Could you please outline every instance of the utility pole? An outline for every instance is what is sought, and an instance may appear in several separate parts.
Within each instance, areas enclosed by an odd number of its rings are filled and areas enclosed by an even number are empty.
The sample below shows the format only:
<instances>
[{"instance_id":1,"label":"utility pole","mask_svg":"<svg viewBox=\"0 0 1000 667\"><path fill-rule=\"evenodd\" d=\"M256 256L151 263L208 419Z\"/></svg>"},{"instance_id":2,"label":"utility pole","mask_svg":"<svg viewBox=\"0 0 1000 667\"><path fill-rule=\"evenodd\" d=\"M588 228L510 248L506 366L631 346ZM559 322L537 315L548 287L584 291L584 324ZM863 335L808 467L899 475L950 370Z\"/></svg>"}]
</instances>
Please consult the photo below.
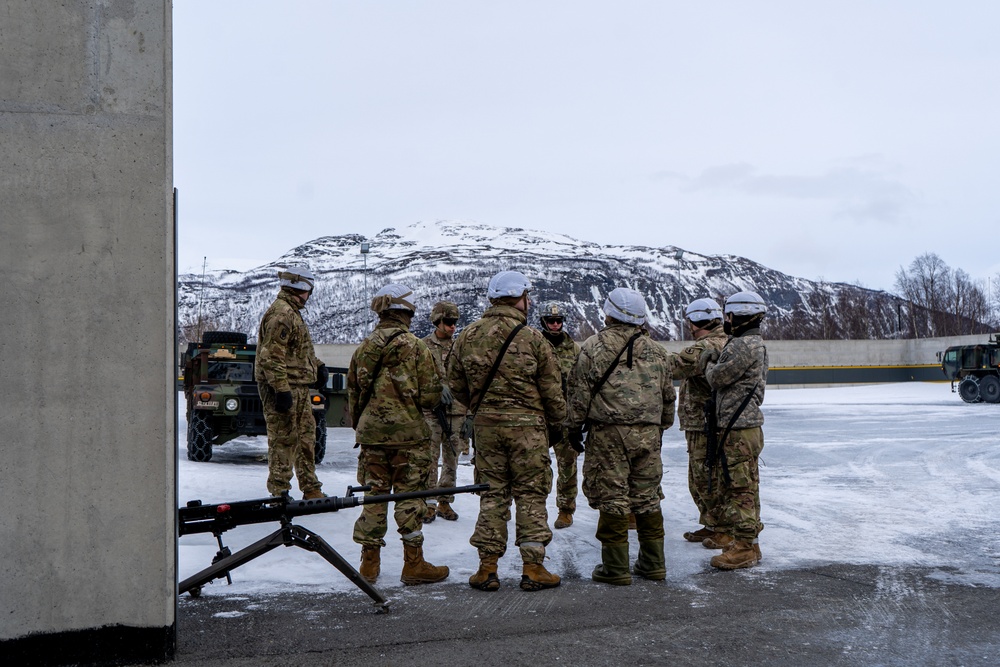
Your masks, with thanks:
<instances>
[{"instance_id":1,"label":"utility pole","mask_svg":"<svg viewBox=\"0 0 1000 667\"><path fill-rule=\"evenodd\" d=\"M360 251L362 255L364 263L363 273L364 285L364 300L362 310L366 314L369 301L367 295L367 256L370 250L370 243L366 242L362 242L360 245ZM363 319L366 319L366 315L362 315Z\"/></svg>"},{"instance_id":2,"label":"utility pole","mask_svg":"<svg viewBox=\"0 0 1000 667\"><path fill-rule=\"evenodd\" d=\"M201 277L201 281L199 289L199 302L197 326L197 337L195 342L201 342L202 338L203 315L202 314L203 296L207 263L207 256L203 256L203 271Z\"/></svg>"},{"instance_id":3,"label":"utility pole","mask_svg":"<svg viewBox=\"0 0 1000 667\"><path fill-rule=\"evenodd\" d=\"M675 249L674 258L677 263L676 270L676 295L675 299L679 314L678 336L681 341L685 340L684 323L684 306L681 302L680 263L683 258L684 250L680 249Z\"/></svg>"}]
</instances>

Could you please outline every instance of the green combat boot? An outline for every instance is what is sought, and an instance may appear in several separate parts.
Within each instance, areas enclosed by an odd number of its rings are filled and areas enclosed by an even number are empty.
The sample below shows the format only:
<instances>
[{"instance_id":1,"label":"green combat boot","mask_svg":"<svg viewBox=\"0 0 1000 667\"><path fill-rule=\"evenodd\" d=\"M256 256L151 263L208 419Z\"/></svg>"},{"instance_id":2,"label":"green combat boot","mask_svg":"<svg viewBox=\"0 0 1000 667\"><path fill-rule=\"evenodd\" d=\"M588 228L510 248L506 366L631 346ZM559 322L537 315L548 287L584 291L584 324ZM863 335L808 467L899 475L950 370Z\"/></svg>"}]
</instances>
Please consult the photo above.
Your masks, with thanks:
<instances>
[{"instance_id":1,"label":"green combat boot","mask_svg":"<svg viewBox=\"0 0 1000 667\"><path fill-rule=\"evenodd\" d=\"M479 590L492 592L500 589L500 582L497 575L498 561L498 555L494 554L481 554L479 568L475 574L469 579L469 583L472 588Z\"/></svg>"},{"instance_id":2,"label":"green combat boot","mask_svg":"<svg viewBox=\"0 0 1000 667\"><path fill-rule=\"evenodd\" d=\"M592 574L592 581L614 585L624 586L632 584L632 577L629 571L629 546L627 543L602 546L602 563L596 566Z\"/></svg>"},{"instance_id":3,"label":"green combat boot","mask_svg":"<svg viewBox=\"0 0 1000 667\"><path fill-rule=\"evenodd\" d=\"M639 541L639 555L632 570L634 574L648 580L661 581L666 578L664 547L664 541L662 540Z\"/></svg>"},{"instance_id":4,"label":"green combat boot","mask_svg":"<svg viewBox=\"0 0 1000 667\"><path fill-rule=\"evenodd\" d=\"M449 574L449 568L445 566L435 566L425 561L423 557L422 546L414 545L404 541L404 563L400 580L406 585L415 585L438 582L446 578Z\"/></svg>"}]
</instances>

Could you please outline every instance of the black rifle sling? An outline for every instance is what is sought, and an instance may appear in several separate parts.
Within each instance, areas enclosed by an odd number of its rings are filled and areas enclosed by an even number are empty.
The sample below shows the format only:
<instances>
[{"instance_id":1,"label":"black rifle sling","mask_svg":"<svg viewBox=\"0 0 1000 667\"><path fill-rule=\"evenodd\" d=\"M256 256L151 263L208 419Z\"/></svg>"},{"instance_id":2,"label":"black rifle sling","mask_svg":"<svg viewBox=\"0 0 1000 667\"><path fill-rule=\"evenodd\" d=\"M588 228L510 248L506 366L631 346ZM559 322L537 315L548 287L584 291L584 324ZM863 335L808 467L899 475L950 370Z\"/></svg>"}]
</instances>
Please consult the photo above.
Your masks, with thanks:
<instances>
[{"instance_id":1,"label":"black rifle sling","mask_svg":"<svg viewBox=\"0 0 1000 667\"><path fill-rule=\"evenodd\" d=\"M381 371L385 352L393 340L399 336L408 332L405 330L399 330L390 336L384 344L378 360L373 368L370 384L366 390L358 412L359 417L363 413L371 399L374 389L376 381ZM357 442L353 448L357 448L361 445Z\"/></svg>"},{"instance_id":2,"label":"black rifle sling","mask_svg":"<svg viewBox=\"0 0 1000 667\"><path fill-rule=\"evenodd\" d=\"M591 399L595 398L617 366L622 356L627 350L629 353L626 364L631 370L632 364L632 354L634 343L644 332L640 330L630 337L626 344L617 355L604 374L598 381L591 390Z\"/></svg>"},{"instance_id":3,"label":"black rifle sling","mask_svg":"<svg viewBox=\"0 0 1000 667\"><path fill-rule=\"evenodd\" d=\"M731 483L731 478L729 473L727 457L725 455L724 447L726 439L729 435L735 423L749 403L759 385L759 381L750 390L730 420L718 442L718 453L722 464L723 480L727 488Z\"/></svg>"},{"instance_id":4,"label":"black rifle sling","mask_svg":"<svg viewBox=\"0 0 1000 667\"><path fill-rule=\"evenodd\" d=\"M470 412L473 417L477 414L479 408L496 374L500 364L509 346L518 332L526 325L524 323L520 323L512 330L500 349L496 358L485 380L476 403Z\"/></svg>"}]
</instances>

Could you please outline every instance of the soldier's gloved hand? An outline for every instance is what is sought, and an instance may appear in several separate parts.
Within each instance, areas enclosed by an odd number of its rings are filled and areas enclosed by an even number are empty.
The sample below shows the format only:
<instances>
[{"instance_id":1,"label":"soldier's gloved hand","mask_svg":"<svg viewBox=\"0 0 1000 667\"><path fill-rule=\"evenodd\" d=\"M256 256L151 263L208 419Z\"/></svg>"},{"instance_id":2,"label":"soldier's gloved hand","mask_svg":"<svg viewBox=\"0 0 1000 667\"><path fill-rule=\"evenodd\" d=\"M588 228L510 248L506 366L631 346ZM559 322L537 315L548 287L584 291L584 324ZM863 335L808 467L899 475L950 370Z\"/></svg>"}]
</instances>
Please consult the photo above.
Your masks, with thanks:
<instances>
[{"instance_id":1,"label":"soldier's gloved hand","mask_svg":"<svg viewBox=\"0 0 1000 667\"><path fill-rule=\"evenodd\" d=\"M454 399L452 394L449 389L447 385L442 385L442 390L440 402L443 406L450 407L452 404Z\"/></svg>"},{"instance_id":2,"label":"soldier's gloved hand","mask_svg":"<svg viewBox=\"0 0 1000 667\"><path fill-rule=\"evenodd\" d=\"M708 363L717 361L719 357L719 351L715 349L705 349L699 357L699 368L704 373Z\"/></svg>"},{"instance_id":3,"label":"soldier's gloved hand","mask_svg":"<svg viewBox=\"0 0 1000 667\"><path fill-rule=\"evenodd\" d=\"M547 427L548 437L550 446L554 446L564 441L564 430L562 424L549 424Z\"/></svg>"},{"instance_id":4,"label":"soldier's gloved hand","mask_svg":"<svg viewBox=\"0 0 1000 667\"><path fill-rule=\"evenodd\" d=\"M471 414L466 416L460 429L459 435L463 441L467 441L472 438L474 430L473 424L474 418Z\"/></svg>"},{"instance_id":5,"label":"soldier's gloved hand","mask_svg":"<svg viewBox=\"0 0 1000 667\"><path fill-rule=\"evenodd\" d=\"M321 389L325 388L329 378L329 372L325 364L321 364L317 369L317 380L315 386L317 389Z\"/></svg>"},{"instance_id":6,"label":"soldier's gloved hand","mask_svg":"<svg viewBox=\"0 0 1000 667\"><path fill-rule=\"evenodd\" d=\"M275 399L275 408L278 413L287 413L293 407L293 396L291 391L286 391L282 392L277 392Z\"/></svg>"},{"instance_id":7,"label":"soldier's gloved hand","mask_svg":"<svg viewBox=\"0 0 1000 667\"><path fill-rule=\"evenodd\" d=\"M574 451L581 454L585 452L583 433L582 428L576 427L578 428L570 428L568 432L568 442Z\"/></svg>"}]
</instances>

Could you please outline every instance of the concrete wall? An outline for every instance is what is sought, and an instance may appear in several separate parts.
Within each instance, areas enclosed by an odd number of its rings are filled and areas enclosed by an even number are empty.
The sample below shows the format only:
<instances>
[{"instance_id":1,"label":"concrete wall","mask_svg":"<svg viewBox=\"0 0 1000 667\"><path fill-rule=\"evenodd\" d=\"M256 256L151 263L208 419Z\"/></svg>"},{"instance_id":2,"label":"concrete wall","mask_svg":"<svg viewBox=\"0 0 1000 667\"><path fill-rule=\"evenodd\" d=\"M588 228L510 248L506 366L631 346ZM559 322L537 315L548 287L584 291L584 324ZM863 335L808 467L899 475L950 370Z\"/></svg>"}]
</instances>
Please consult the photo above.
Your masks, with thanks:
<instances>
[{"instance_id":1,"label":"concrete wall","mask_svg":"<svg viewBox=\"0 0 1000 667\"><path fill-rule=\"evenodd\" d=\"M171 6L166 0L67 0L63 2L0 0L0 407L3 470L0 491L0 659L5 664L50 664L131 659L163 659L173 653L175 618L175 499L174 284L171 136Z\"/></svg>"}]
</instances>

